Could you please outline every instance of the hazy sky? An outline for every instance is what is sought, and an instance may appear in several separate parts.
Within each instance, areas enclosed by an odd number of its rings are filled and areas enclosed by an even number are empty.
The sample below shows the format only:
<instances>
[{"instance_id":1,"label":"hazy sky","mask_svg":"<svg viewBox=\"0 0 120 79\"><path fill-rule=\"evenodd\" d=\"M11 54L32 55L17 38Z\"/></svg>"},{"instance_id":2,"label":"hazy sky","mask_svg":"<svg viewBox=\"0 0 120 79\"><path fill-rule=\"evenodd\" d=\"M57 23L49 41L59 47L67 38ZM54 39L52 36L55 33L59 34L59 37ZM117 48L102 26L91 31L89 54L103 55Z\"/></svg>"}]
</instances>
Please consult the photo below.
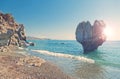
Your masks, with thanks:
<instances>
[{"instance_id":1,"label":"hazy sky","mask_svg":"<svg viewBox=\"0 0 120 79\"><path fill-rule=\"evenodd\" d=\"M88 20L92 22L97 19L104 20L106 23L108 28L111 28L112 36L111 34L108 38L108 40L120 40L120 0L0 0L0 11L4 12L5 13L11 13L15 18L15 20L19 23L23 23L25 26L27 35L30 36L41 37L45 37L55 39L75 39L75 31L78 24L80 22L84 20L86 21Z\"/></svg>"}]
</instances>

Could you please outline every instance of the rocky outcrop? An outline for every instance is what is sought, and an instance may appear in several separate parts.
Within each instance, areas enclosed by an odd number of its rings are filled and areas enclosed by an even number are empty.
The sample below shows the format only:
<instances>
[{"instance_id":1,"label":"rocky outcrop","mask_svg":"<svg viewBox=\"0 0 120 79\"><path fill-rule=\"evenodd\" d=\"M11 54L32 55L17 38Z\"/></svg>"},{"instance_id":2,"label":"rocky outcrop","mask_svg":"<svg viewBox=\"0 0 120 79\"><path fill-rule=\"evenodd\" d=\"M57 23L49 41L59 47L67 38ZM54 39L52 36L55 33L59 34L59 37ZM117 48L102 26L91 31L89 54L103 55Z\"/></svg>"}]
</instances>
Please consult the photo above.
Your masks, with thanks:
<instances>
[{"instance_id":1,"label":"rocky outcrop","mask_svg":"<svg viewBox=\"0 0 120 79\"><path fill-rule=\"evenodd\" d=\"M12 15L10 14L4 14L0 12L0 50L1 52L4 48L4 47L8 48L8 47L12 45L12 46L16 46L25 47L29 45L30 45L29 42L26 41L26 37L23 24L20 24L16 23ZM7 51L8 49L5 50Z\"/></svg>"},{"instance_id":2,"label":"rocky outcrop","mask_svg":"<svg viewBox=\"0 0 120 79\"><path fill-rule=\"evenodd\" d=\"M77 26L76 33L76 40L80 43L82 44L84 51L84 53L93 51L98 48L98 46L102 45L102 44L106 39L106 37L104 33L103 32L103 31L105 27L105 23L101 20L100 21L96 20L92 26L89 21L86 22L84 21L78 24L80 25Z\"/></svg>"}]
</instances>

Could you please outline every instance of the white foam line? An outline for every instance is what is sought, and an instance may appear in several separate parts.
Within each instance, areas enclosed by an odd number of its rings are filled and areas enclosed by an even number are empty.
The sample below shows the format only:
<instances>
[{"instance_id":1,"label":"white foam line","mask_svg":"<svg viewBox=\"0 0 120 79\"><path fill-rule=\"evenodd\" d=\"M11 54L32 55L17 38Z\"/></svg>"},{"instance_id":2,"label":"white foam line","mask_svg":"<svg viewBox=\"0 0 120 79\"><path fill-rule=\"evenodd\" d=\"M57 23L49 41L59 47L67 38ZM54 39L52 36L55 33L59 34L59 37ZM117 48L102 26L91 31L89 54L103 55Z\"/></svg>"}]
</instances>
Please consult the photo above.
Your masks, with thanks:
<instances>
[{"instance_id":1,"label":"white foam line","mask_svg":"<svg viewBox=\"0 0 120 79\"><path fill-rule=\"evenodd\" d=\"M84 62L95 63L95 61L91 59L80 56L77 56L66 54L57 53L43 50L33 50L31 51L42 53L40 54L45 54L53 56L62 57L74 59L79 60Z\"/></svg>"}]
</instances>

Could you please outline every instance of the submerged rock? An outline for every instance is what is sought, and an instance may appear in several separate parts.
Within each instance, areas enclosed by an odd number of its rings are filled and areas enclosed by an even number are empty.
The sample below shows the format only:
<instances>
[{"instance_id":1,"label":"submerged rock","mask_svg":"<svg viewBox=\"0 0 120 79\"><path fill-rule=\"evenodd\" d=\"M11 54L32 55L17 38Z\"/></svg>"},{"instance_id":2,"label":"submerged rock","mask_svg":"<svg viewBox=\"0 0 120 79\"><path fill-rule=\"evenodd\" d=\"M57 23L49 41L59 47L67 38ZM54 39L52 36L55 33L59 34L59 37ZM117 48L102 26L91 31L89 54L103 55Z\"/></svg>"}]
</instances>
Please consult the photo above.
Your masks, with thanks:
<instances>
[{"instance_id":1,"label":"submerged rock","mask_svg":"<svg viewBox=\"0 0 120 79\"><path fill-rule=\"evenodd\" d=\"M9 47L11 45L15 46L24 47L28 45L30 46L30 44L32 44L31 47L32 45L33 47L33 43L30 43L29 45L29 42L27 42L25 33L24 26L25 25L16 23L12 15L10 14L4 14L0 12L0 50L1 52L7 48L2 48L8 46Z\"/></svg>"},{"instance_id":2,"label":"submerged rock","mask_svg":"<svg viewBox=\"0 0 120 79\"><path fill-rule=\"evenodd\" d=\"M104 33L103 32L103 31L105 27L105 23L101 20L100 21L96 20L92 26L89 21L86 22L84 21L78 24L80 25L77 26L76 33L76 40L80 43L81 43L83 47L84 53L93 51L98 48L98 46L102 45L103 43L106 39L106 37Z\"/></svg>"}]
</instances>

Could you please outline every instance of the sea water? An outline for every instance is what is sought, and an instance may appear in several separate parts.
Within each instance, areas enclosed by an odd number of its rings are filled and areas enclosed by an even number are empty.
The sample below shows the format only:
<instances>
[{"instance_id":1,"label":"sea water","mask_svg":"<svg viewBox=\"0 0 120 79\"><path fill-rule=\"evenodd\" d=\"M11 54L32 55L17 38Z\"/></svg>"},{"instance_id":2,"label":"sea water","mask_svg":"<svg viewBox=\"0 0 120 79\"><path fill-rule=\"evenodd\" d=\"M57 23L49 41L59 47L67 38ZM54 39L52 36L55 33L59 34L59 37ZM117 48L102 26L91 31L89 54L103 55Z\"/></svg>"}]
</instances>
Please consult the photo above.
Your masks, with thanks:
<instances>
[{"instance_id":1,"label":"sea water","mask_svg":"<svg viewBox=\"0 0 120 79\"><path fill-rule=\"evenodd\" d=\"M28 54L42 58L50 62L55 64L63 71L69 75L77 79L120 79L120 42L118 41L110 41L104 42L102 46L101 46L96 50L87 54L83 54L83 49L81 45L77 42L74 40L28 40L35 43L35 46L33 47L29 47Z\"/></svg>"}]
</instances>

